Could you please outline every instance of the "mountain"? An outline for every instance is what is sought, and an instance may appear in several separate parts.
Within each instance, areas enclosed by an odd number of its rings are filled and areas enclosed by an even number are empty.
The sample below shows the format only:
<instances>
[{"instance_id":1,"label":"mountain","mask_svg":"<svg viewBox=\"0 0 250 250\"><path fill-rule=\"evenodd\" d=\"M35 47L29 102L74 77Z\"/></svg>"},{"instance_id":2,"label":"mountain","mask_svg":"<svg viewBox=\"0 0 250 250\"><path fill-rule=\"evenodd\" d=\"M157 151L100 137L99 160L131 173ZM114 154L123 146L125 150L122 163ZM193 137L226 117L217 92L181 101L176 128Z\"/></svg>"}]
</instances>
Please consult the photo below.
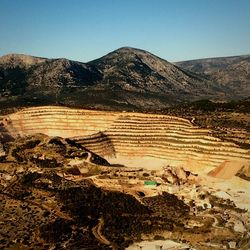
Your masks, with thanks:
<instances>
[{"instance_id":1,"label":"mountain","mask_svg":"<svg viewBox=\"0 0 250 250\"><path fill-rule=\"evenodd\" d=\"M22 55L12 54L0 58L0 74L1 88L2 92L6 90L13 94L20 92L32 91L36 91L37 88L41 88L45 91L48 87L51 92L56 88L91 85L96 80L101 78L100 73L90 65L65 59L48 59Z\"/></svg>"},{"instance_id":2,"label":"mountain","mask_svg":"<svg viewBox=\"0 0 250 250\"><path fill-rule=\"evenodd\" d=\"M250 94L250 55L245 55L243 56L223 57L217 58L213 58L194 60L179 62L176 63L176 65L187 70L198 73L198 74L202 74L208 78L215 82L219 85L223 87L228 87L235 98L236 97L243 97L247 98Z\"/></svg>"},{"instance_id":3,"label":"mountain","mask_svg":"<svg viewBox=\"0 0 250 250\"><path fill-rule=\"evenodd\" d=\"M99 59L98 59L88 63L94 65L103 72L102 84L110 84L114 87L130 91L159 93L172 94L176 92L183 94L187 93L203 80L198 75L182 70L176 66L146 51L125 47L112 52Z\"/></svg>"},{"instance_id":4,"label":"mountain","mask_svg":"<svg viewBox=\"0 0 250 250\"><path fill-rule=\"evenodd\" d=\"M49 59L24 55L12 54L0 57L0 104L1 108L50 104L59 104L89 108L94 108L122 110L158 110L169 106L169 105L181 103L186 101L204 99L221 100L228 100L247 96L245 90L249 88L248 83L245 76L249 77L249 61L236 61L243 66L238 65L237 72L246 70L246 74L242 75L229 84L224 84L223 79L232 79L230 70L221 78L217 77L218 73L214 74L216 66L215 64L209 68L214 68L214 72L198 70L196 66L192 67L186 62L173 64L146 51L129 47L125 47L114 51L96 60L86 63L73 61L61 58L57 59ZM223 62L218 62L218 66L223 64ZM230 66L223 66L224 69Z\"/></svg>"}]
</instances>

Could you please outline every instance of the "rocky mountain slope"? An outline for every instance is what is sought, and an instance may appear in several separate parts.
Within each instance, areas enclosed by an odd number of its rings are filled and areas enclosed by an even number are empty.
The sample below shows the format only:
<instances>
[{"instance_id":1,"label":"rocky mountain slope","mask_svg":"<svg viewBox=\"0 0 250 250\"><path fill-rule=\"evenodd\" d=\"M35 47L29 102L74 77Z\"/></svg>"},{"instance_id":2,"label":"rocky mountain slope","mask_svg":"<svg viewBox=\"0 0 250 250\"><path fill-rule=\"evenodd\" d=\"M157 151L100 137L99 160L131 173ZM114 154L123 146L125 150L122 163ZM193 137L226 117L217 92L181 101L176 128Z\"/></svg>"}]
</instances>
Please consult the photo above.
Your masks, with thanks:
<instances>
[{"instance_id":1,"label":"rocky mountain slope","mask_svg":"<svg viewBox=\"0 0 250 250\"><path fill-rule=\"evenodd\" d=\"M241 60L231 60L229 64L222 62L214 63L207 63L212 70L199 70L200 66L191 66L187 62L174 65L146 51L125 47L114 51L96 60L87 63L83 63L64 59L50 59L14 54L7 55L0 58L0 104L2 108L51 104L62 104L70 106L78 106L88 108L94 108L128 110L159 110L171 105L185 101L202 99L225 100L237 99L246 97L249 89L249 56Z\"/></svg>"},{"instance_id":2,"label":"rocky mountain slope","mask_svg":"<svg viewBox=\"0 0 250 250\"><path fill-rule=\"evenodd\" d=\"M217 58L212 58L195 60L180 62L176 63L176 65L187 70L201 74L206 75L206 77L217 83L222 87L226 86L233 92L235 97L248 97L250 94L250 55L246 55L242 56L227 57Z\"/></svg>"},{"instance_id":3,"label":"rocky mountain slope","mask_svg":"<svg viewBox=\"0 0 250 250\"><path fill-rule=\"evenodd\" d=\"M113 87L119 88L130 91L172 94L176 93L183 94L187 93L204 79L195 74L191 74L190 72L185 72L174 65L146 51L126 47L117 50L97 60L90 62L91 65L94 65L103 72L103 76L102 83L106 85L109 84Z\"/></svg>"}]
</instances>

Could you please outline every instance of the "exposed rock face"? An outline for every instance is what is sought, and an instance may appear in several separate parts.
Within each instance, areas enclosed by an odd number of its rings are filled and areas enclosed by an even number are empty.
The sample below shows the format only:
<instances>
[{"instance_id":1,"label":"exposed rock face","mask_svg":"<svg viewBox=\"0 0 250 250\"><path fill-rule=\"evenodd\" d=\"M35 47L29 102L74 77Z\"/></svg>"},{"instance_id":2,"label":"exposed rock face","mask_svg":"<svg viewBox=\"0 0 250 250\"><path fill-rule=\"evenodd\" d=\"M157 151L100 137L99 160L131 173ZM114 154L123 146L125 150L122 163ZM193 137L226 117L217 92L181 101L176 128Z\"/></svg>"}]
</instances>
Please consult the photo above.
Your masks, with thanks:
<instances>
[{"instance_id":1,"label":"exposed rock face","mask_svg":"<svg viewBox=\"0 0 250 250\"><path fill-rule=\"evenodd\" d=\"M4 127L13 137L41 133L51 136L60 136L65 138L69 138L93 152L107 159L112 163L122 164L133 167L141 166L146 167L162 167L168 164L172 166L187 166L195 171L199 171L208 167L212 169L223 164L238 167L236 172L232 171L232 176L237 172L240 167L250 164L249 150L244 150L232 143L224 142L217 138L211 136L210 131L206 129L200 129L187 120L181 118L163 115L157 115L136 113L114 112L94 111L47 106L49 107L31 108L3 117Z\"/></svg>"},{"instance_id":2,"label":"exposed rock face","mask_svg":"<svg viewBox=\"0 0 250 250\"><path fill-rule=\"evenodd\" d=\"M191 184L192 183L194 184L198 182L198 178L196 174L189 172L191 171L187 171L182 167L174 167L168 166L164 168L164 173L162 177L163 180L171 184L180 185L186 184L187 183Z\"/></svg>"},{"instance_id":3,"label":"exposed rock face","mask_svg":"<svg viewBox=\"0 0 250 250\"><path fill-rule=\"evenodd\" d=\"M1 107L15 107L62 103L66 105L117 110L157 110L165 108L172 104L180 103L186 101L208 98L218 100L227 100L244 97L249 93L249 60L247 57L243 60L228 66L223 66L223 60L218 63L218 71L214 65L212 71L197 71L198 74L182 68L180 66L186 67L191 70L196 70L197 67L186 66L188 63L180 63L176 66L148 52L142 50L130 48L121 48L99 59L86 63L77 62L64 59L53 59L39 58L30 56L13 54L4 56L0 58L0 103Z\"/></svg>"}]
</instances>

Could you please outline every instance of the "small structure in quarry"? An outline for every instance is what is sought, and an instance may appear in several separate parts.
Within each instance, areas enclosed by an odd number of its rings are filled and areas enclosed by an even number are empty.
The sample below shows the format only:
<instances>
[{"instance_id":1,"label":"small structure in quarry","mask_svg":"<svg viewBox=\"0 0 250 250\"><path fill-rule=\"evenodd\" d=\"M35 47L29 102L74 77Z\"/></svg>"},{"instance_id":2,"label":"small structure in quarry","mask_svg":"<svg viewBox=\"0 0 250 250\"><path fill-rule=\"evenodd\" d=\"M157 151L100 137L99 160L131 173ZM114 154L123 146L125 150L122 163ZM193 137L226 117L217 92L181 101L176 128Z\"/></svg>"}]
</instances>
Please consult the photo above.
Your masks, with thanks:
<instances>
[{"instance_id":1,"label":"small structure in quarry","mask_svg":"<svg viewBox=\"0 0 250 250\"><path fill-rule=\"evenodd\" d=\"M156 188L158 184L156 181L146 180L148 181L144 181L144 187L147 188Z\"/></svg>"}]
</instances>

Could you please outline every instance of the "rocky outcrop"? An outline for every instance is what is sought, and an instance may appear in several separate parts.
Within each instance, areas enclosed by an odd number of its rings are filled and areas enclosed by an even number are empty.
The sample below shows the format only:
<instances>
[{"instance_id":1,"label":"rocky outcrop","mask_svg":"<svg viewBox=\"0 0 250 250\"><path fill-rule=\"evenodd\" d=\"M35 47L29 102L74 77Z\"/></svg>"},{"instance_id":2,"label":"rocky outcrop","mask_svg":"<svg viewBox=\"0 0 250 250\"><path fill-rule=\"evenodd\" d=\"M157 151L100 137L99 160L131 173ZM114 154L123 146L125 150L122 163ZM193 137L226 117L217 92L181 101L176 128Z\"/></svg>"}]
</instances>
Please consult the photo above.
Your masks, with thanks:
<instances>
[{"instance_id":1,"label":"rocky outcrop","mask_svg":"<svg viewBox=\"0 0 250 250\"><path fill-rule=\"evenodd\" d=\"M208 171L223 164L233 166L239 168L250 163L249 151L241 148L232 143L226 142L211 136L210 131L206 129L201 129L191 124L188 120L171 116L134 113L95 111L75 109L60 107L46 106L48 107L41 107L25 109L16 113L8 115L3 118L4 127L12 137L23 136L38 133L42 133L51 136L57 136L68 138L82 145L91 151L107 159L112 163L117 163L132 167L159 168L167 165L176 166L186 166L196 172L205 169Z\"/></svg>"},{"instance_id":2,"label":"rocky outcrop","mask_svg":"<svg viewBox=\"0 0 250 250\"><path fill-rule=\"evenodd\" d=\"M176 185L183 185L188 183L189 184L193 183L194 184L198 182L198 175L186 170L182 167L176 167L166 166L168 167L164 167L164 172L162 176L162 178L165 182Z\"/></svg>"}]
</instances>

